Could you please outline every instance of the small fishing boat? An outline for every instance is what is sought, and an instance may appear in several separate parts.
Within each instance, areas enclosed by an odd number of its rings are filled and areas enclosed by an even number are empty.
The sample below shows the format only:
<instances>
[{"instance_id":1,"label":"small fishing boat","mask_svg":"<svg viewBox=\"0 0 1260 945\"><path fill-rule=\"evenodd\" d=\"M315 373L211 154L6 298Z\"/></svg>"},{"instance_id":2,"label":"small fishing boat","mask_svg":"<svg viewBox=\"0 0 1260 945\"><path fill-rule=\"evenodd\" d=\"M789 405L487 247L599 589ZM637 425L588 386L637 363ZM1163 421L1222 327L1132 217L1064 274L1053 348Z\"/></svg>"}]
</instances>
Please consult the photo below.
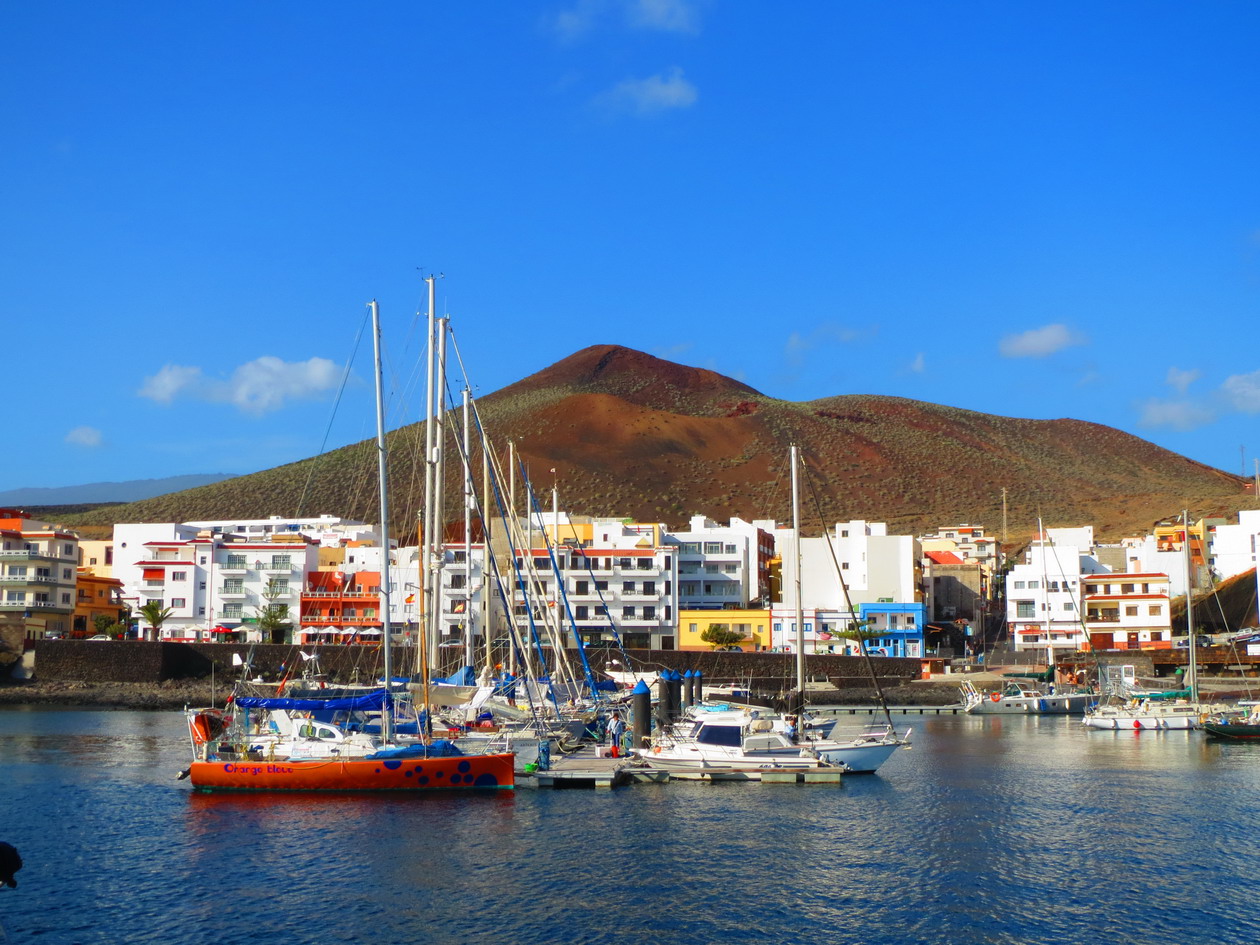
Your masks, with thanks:
<instances>
[{"instance_id":1,"label":"small fishing boat","mask_svg":"<svg viewBox=\"0 0 1260 945\"><path fill-rule=\"evenodd\" d=\"M1237 711L1209 716L1202 722L1201 727L1205 733L1214 738L1234 740L1251 740L1260 739L1260 703L1252 702L1241 702Z\"/></svg>"}]
</instances>

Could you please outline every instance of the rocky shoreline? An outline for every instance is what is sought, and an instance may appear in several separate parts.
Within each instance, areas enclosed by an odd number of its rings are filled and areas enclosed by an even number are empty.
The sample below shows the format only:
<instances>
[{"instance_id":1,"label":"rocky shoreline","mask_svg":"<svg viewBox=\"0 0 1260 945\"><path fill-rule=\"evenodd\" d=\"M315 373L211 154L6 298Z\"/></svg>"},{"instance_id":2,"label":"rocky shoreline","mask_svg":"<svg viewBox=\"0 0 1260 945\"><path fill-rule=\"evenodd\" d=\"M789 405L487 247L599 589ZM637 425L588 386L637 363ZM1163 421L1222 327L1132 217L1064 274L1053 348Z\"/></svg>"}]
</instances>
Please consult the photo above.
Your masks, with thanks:
<instances>
[{"instance_id":1,"label":"rocky shoreline","mask_svg":"<svg viewBox=\"0 0 1260 945\"><path fill-rule=\"evenodd\" d=\"M177 710L188 706L221 705L230 690L221 683L213 686L208 680L169 680L159 683L88 682L80 681L9 681L0 681L0 706L47 706L134 710ZM946 706L960 702L958 685L922 682L886 690L889 705L902 706ZM874 690L845 689L837 697L819 698L822 693L811 693L811 701L820 704L824 702L849 705L873 705L878 702Z\"/></svg>"}]
</instances>

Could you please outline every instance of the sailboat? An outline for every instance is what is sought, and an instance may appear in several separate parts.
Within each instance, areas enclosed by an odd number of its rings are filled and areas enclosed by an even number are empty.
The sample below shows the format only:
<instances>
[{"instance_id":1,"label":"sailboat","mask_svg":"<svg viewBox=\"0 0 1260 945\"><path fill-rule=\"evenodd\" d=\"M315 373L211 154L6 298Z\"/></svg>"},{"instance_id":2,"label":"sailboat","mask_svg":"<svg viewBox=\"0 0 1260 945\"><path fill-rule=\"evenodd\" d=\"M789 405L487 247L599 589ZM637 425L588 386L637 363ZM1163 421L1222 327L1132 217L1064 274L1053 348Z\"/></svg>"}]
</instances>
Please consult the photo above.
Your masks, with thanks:
<instances>
[{"instance_id":1,"label":"sailboat","mask_svg":"<svg viewBox=\"0 0 1260 945\"><path fill-rule=\"evenodd\" d=\"M1183 512L1188 640L1188 669L1185 689L1159 693L1146 693L1135 695L1120 703L1101 703L1085 714L1084 723L1087 727L1109 730L1185 730L1198 728L1212 707L1199 702L1193 604L1193 575L1190 529L1188 511Z\"/></svg>"},{"instance_id":2,"label":"sailboat","mask_svg":"<svg viewBox=\"0 0 1260 945\"><path fill-rule=\"evenodd\" d=\"M710 772L753 771L778 767L803 768L823 766L838 767L848 773L873 773L900 747L909 747L910 730L898 737L863 640L858 640L884 709L887 725L854 736L797 738L788 730L795 727L785 720L762 717L758 710L704 711L694 714L690 729L662 734L651 748L637 752L650 766L677 769L697 768ZM795 569L796 638L796 694L802 708L805 700L805 669L797 446L790 448ZM815 724L807 721L798 731L832 735L835 722ZM839 576L848 608L853 610L846 583Z\"/></svg>"},{"instance_id":3,"label":"sailboat","mask_svg":"<svg viewBox=\"0 0 1260 945\"><path fill-rule=\"evenodd\" d=\"M278 700L289 704L267 708L285 713L281 718L294 723L288 731L278 724L275 732L251 726L248 709L229 717L224 710L191 710L187 716L195 760L179 777L187 777L198 791L405 791L511 789L515 786L513 753L465 755L449 742L420 741L403 745L394 740L394 687L391 646L389 581L380 582L380 610L384 626L382 647L385 687L379 697L380 741L368 740L343 731L335 724L311 719L317 703L326 710L326 700ZM389 518L380 323L377 302L371 303L375 361L378 469L382 529L388 527ZM383 542L387 561L388 539Z\"/></svg>"}]
</instances>

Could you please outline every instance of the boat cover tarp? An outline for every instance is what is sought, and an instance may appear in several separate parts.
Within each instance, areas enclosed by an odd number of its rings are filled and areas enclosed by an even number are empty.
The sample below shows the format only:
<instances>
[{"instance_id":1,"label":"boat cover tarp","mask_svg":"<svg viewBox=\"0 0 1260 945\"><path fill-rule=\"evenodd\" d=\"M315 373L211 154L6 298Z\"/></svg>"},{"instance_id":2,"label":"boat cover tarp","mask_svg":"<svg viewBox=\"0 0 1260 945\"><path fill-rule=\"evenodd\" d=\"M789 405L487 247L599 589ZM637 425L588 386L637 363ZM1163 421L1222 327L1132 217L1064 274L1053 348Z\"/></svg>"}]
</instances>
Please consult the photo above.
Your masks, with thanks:
<instances>
[{"instance_id":1,"label":"boat cover tarp","mask_svg":"<svg viewBox=\"0 0 1260 945\"><path fill-rule=\"evenodd\" d=\"M471 666L465 666L453 674L445 678L440 678L433 681L438 684L444 684L458 686L477 686L477 680L476 675Z\"/></svg>"},{"instance_id":2,"label":"boat cover tarp","mask_svg":"<svg viewBox=\"0 0 1260 945\"><path fill-rule=\"evenodd\" d=\"M1183 689L1154 693L1148 693L1142 694L1140 698L1155 701L1172 700L1190 698L1192 695L1192 690L1188 688Z\"/></svg>"},{"instance_id":3,"label":"boat cover tarp","mask_svg":"<svg viewBox=\"0 0 1260 945\"><path fill-rule=\"evenodd\" d=\"M310 711L359 711L378 710L383 706L385 699L385 690L378 690L361 696L327 699L268 697L238 697L235 701L239 707L247 709L268 709Z\"/></svg>"},{"instance_id":4,"label":"boat cover tarp","mask_svg":"<svg viewBox=\"0 0 1260 945\"><path fill-rule=\"evenodd\" d=\"M387 749L383 749L365 756L369 760L409 759L414 758L459 756L464 753L452 742L448 740L436 740L427 745L419 744Z\"/></svg>"}]
</instances>

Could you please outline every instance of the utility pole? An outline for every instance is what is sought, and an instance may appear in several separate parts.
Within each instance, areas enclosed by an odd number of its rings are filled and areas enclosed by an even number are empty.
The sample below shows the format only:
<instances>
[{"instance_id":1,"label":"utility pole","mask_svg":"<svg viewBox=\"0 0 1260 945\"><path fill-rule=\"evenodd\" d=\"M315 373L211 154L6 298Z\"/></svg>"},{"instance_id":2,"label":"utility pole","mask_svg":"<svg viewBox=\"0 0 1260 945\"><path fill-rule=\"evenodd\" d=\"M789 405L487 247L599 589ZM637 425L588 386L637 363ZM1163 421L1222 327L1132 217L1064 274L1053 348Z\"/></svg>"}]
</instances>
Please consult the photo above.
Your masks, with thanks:
<instances>
[{"instance_id":1,"label":"utility pole","mask_svg":"<svg viewBox=\"0 0 1260 945\"><path fill-rule=\"evenodd\" d=\"M1007 530L1007 488L1003 486L1002 491L1002 541L1004 545L1008 539Z\"/></svg>"}]
</instances>

